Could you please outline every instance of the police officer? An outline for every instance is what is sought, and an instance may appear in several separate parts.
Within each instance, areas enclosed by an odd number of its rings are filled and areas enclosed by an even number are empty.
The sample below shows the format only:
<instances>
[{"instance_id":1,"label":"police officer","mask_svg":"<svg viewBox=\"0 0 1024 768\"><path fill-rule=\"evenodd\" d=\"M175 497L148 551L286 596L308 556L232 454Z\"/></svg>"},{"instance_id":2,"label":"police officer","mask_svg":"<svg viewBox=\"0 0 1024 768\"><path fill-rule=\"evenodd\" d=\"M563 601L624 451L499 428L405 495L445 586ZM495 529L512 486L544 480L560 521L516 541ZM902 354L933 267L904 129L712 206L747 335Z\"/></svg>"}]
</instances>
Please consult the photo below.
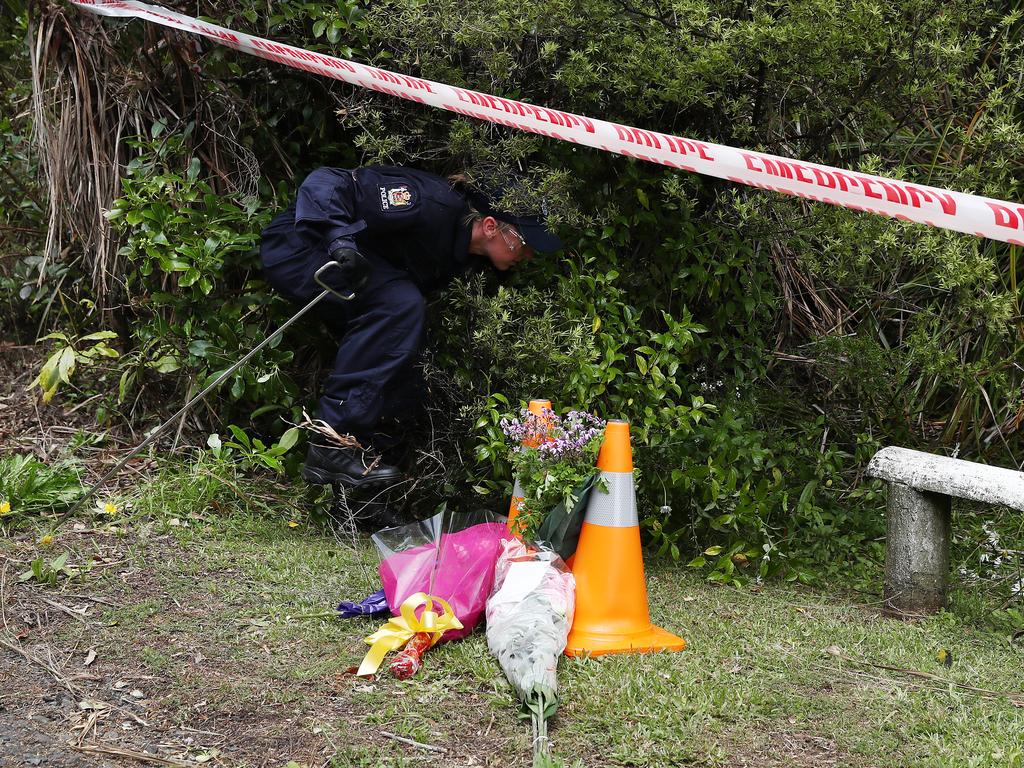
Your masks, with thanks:
<instances>
[{"instance_id":1,"label":"police officer","mask_svg":"<svg viewBox=\"0 0 1024 768\"><path fill-rule=\"evenodd\" d=\"M320 484L340 483L350 488L387 486L402 478L399 469L382 462L372 449L374 435L382 419L391 419L420 405L415 367L424 344L426 295L445 286L454 277L480 262L502 272L536 252L558 251L563 245L538 216L518 216L494 207L487 196L460 183L409 167L368 166L355 169L321 168L310 174L300 186L295 201L262 232L261 256L266 278L272 287L294 302L306 303L322 291L313 274L331 259L341 267L327 271L332 289L356 295L348 302L329 296L321 305L320 315L339 345L332 373L327 377L318 415L340 433L353 436L365 450L311 443L303 473L306 480Z\"/></svg>"}]
</instances>

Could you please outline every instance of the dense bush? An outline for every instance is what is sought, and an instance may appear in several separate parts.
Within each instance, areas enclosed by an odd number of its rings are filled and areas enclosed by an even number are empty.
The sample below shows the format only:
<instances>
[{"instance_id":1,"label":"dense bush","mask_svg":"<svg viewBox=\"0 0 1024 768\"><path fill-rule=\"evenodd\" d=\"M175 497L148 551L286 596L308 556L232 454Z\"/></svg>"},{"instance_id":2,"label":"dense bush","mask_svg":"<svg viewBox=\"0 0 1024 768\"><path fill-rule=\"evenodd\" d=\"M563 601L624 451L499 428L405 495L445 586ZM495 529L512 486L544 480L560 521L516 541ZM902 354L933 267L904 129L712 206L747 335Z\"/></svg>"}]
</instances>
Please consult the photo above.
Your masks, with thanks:
<instances>
[{"instance_id":1,"label":"dense bush","mask_svg":"<svg viewBox=\"0 0 1024 768\"><path fill-rule=\"evenodd\" d=\"M37 250L44 234L46 201L37 179L31 143L29 60L25 49L26 13L11 2L0 6L0 62L6 62L0 68L0 330L6 338L31 341L31 332L25 332L29 319L25 303L46 304L47 292L35 283L43 264ZM59 272L67 274L67 265L61 265Z\"/></svg>"},{"instance_id":2,"label":"dense bush","mask_svg":"<svg viewBox=\"0 0 1024 768\"><path fill-rule=\"evenodd\" d=\"M200 175L202 165L198 157L187 158L182 147L186 133L158 142L139 143L140 155L130 162L123 183L123 193L107 216L124 236L123 254L131 266L123 283L129 305L131 353L121 362L117 401L124 402L150 376L185 372L189 396L221 374L243 351L256 345L267 333L268 318L274 318L273 309L286 302L274 299L262 285L254 256L262 227L270 217L258 198L217 194ZM296 421L297 386L285 369L294 360L294 351L277 340L224 384L224 396L241 403L257 417L265 413L283 414Z\"/></svg>"},{"instance_id":3,"label":"dense bush","mask_svg":"<svg viewBox=\"0 0 1024 768\"><path fill-rule=\"evenodd\" d=\"M444 492L506 493L509 476L500 450L499 417L530 397L548 396L560 410L583 408L633 423L642 515L657 547L728 580L740 573L806 575L806 560L835 564L873 555L880 522L876 489L861 482L864 461L884 441L937 448L960 446L961 456L1010 463L1020 450L1022 325L1015 248L738 187L451 116L307 75L211 45L133 22L113 31L109 44L182 103L141 121L148 133L128 143L120 199L109 206L126 269L94 303L116 307L101 316L80 301L47 322L81 336L107 326L120 333L119 399L160 410L145 391L179 399L260 337L288 309L259 283L254 252L259 226L306 172L321 163L402 162L479 177L510 168L525 174L548 203L570 249L560 259L536 259L503 287L478 278L457 285L432 305L433 331L428 370L443 424ZM199 4L212 19L286 42L348 55L399 71L630 124L1011 199L1020 198L1022 17L977 0L950 3L802 0L774 5L616 0L457 3L396 0L374 4L282 1L271 15L246 0ZM317 357L308 328L287 338L236 379L202 418L295 415L311 398ZM31 255L20 252L4 278L5 301L23 318L41 319L45 296L35 288L15 299L13 275L31 272ZM41 284L65 291L96 266L86 252L50 265ZM243 183L226 157L259 160L259 183ZM139 40L156 35L167 43L138 58ZM281 431L283 424L267 418L259 427Z\"/></svg>"}]
</instances>

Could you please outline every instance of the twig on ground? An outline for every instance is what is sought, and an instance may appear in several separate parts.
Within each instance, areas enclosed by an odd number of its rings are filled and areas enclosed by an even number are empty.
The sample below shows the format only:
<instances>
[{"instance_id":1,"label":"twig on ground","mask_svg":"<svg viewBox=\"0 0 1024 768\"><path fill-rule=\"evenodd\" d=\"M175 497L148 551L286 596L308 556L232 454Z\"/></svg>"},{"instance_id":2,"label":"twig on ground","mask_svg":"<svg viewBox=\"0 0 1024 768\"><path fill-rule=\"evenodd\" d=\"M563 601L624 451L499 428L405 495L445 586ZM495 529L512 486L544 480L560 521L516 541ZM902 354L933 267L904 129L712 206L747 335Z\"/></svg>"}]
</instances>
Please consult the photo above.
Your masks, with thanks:
<instances>
[{"instance_id":1,"label":"twig on ground","mask_svg":"<svg viewBox=\"0 0 1024 768\"><path fill-rule=\"evenodd\" d=\"M91 569L94 570L102 568L107 568L123 564L128 562L128 558L107 562L98 562L91 565Z\"/></svg>"},{"instance_id":2,"label":"twig on ground","mask_svg":"<svg viewBox=\"0 0 1024 768\"><path fill-rule=\"evenodd\" d=\"M85 722L80 726L76 726L76 728L81 728L81 732L77 740L77 745L80 747L91 732L95 733L99 720L106 717L110 711L108 707L101 707L93 706L90 710Z\"/></svg>"},{"instance_id":3,"label":"twig on ground","mask_svg":"<svg viewBox=\"0 0 1024 768\"><path fill-rule=\"evenodd\" d=\"M885 670L940 683L944 686L952 686L960 690L977 694L986 698L1007 699L1014 703L1024 703L1024 692L1013 692L999 691L972 686L954 681L939 675L918 670L856 659L842 654L831 654L851 663Z\"/></svg>"},{"instance_id":4,"label":"twig on ground","mask_svg":"<svg viewBox=\"0 0 1024 768\"><path fill-rule=\"evenodd\" d=\"M483 735L486 738L489 734L494 724L496 717L494 713L492 713L489 723Z\"/></svg>"},{"instance_id":5,"label":"twig on ground","mask_svg":"<svg viewBox=\"0 0 1024 768\"><path fill-rule=\"evenodd\" d=\"M132 712L130 708L120 705L115 705L121 714L129 717L139 724L145 727L150 727L150 723L142 719L133 712ZM136 701L125 696L121 696L119 700L126 703L132 707L140 707L141 705Z\"/></svg>"},{"instance_id":6,"label":"twig on ground","mask_svg":"<svg viewBox=\"0 0 1024 768\"><path fill-rule=\"evenodd\" d=\"M182 768L190 768L199 764L192 762L187 762L142 751L122 747L117 745L100 743L91 743L93 744L72 745L72 749L94 755L109 755L129 758L144 762L150 762Z\"/></svg>"},{"instance_id":7,"label":"twig on ground","mask_svg":"<svg viewBox=\"0 0 1024 768\"><path fill-rule=\"evenodd\" d=\"M51 606L69 615L87 626L89 622L86 620L82 614L62 604L44 597L40 597L41 600Z\"/></svg>"},{"instance_id":8,"label":"twig on ground","mask_svg":"<svg viewBox=\"0 0 1024 768\"><path fill-rule=\"evenodd\" d=\"M224 739L224 734L217 732L208 731L208 730L197 729L185 726L178 726L178 730L207 735L211 735L219 737Z\"/></svg>"},{"instance_id":9,"label":"twig on ground","mask_svg":"<svg viewBox=\"0 0 1024 768\"><path fill-rule=\"evenodd\" d=\"M19 654L32 663L45 669L54 679L65 687L70 692L77 696L81 694L82 689L73 683L64 676L56 666L35 656L22 648L15 642L4 636L0 636L0 644Z\"/></svg>"},{"instance_id":10,"label":"twig on ground","mask_svg":"<svg viewBox=\"0 0 1024 768\"><path fill-rule=\"evenodd\" d=\"M341 751L332 736L329 728L320 728L319 734L327 743L330 754L324 759L323 768L326 768L334 762L335 756Z\"/></svg>"},{"instance_id":11,"label":"twig on ground","mask_svg":"<svg viewBox=\"0 0 1024 768\"><path fill-rule=\"evenodd\" d=\"M411 746L433 752L444 753L448 751L445 748L426 744L402 737L390 732L384 731L379 731L380 735Z\"/></svg>"},{"instance_id":12,"label":"twig on ground","mask_svg":"<svg viewBox=\"0 0 1024 768\"><path fill-rule=\"evenodd\" d=\"M68 414L73 413L99 399L108 395L105 391L92 396L70 408L66 411Z\"/></svg>"},{"instance_id":13,"label":"twig on ground","mask_svg":"<svg viewBox=\"0 0 1024 768\"><path fill-rule=\"evenodd\" d=\"M828 655L849 663L866 667L871 667L899 673L938 683L939 685L913 685L917 688L922 688L939 692L949 692L951 687L989 699L1004 699L1019 707L1024 706L1024 692L1014 692L998 691L971 686L932 673L862 660L845 655L834 645L824 650ZM851 675L871 679L878 682L896 685L901 684L898 679L881 677L859 670L841 670ZM780 647L776 647L777 650L793 659L802 659L798 655ZM834 670L833 666L811 661L812 665L823 670Z\"/></svg>"},{"instance_id":14,"label":"twig on ground","mask_svg":"<svg viewBox=\"0 0 1024 768\"><path fill-rule=\"evenodd\" d=\"M109 606L116 607L116 603L105 599L89 595L68 593L61 593L63 596L78 599L82 599Z\"/></svg>"},{"instance_id":15,"label":"twig on ground","mask_svg":"<svg viewBox=\"0 0 1024 768\"><path fill-rule=\"evenodd\" d=\"M6 576L8 568L8 562L5 558L2 571L0 571L0 620L2 620L5 634L9 632L9 627L6 615L6 608L8 604L6 598Z\"/></svg>"}]
</instances>

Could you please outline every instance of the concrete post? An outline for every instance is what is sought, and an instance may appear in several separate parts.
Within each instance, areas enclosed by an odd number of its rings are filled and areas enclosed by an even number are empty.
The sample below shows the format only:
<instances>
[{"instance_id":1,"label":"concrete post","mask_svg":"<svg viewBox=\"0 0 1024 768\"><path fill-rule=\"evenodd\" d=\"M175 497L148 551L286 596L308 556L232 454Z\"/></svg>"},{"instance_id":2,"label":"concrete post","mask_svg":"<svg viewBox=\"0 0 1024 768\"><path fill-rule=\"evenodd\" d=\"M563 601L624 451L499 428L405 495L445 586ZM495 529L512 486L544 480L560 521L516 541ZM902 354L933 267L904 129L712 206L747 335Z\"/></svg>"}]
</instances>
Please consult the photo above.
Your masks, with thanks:
<instances>
[{"instance_id":1,"label":"concrete post","mask_svg":"<svg viewBox=\"0 0 1024 768\"><path fill-rule=\"evenodd\" d=\"M884 599L883 612L892 616L916 615L933 613L946 606L946 595L950 558L951 520L951 500L948 495L918 490L891 480L888 484L887 519L887 549L884 580Z\"/></svg>"}]
</instances>

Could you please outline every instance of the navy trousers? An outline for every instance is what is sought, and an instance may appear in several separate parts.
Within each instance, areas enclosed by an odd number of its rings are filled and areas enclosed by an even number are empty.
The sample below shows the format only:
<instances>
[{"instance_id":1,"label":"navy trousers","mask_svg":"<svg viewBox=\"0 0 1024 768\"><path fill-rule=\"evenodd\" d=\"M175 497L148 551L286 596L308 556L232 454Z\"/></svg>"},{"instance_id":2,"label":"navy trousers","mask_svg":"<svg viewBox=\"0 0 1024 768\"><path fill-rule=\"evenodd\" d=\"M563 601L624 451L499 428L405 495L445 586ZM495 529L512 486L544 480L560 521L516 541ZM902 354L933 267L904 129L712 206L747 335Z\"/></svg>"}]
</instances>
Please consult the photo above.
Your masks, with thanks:
<instances>
[{"instance_id":1,"label":"navy trousers","mask_svg":"<svg viewBox=\"0 0 1024 768\"><path fill-rule=\"evenodd\" d=\"M339 345L333 369L325 383L319 405L319 417L340 432L351 434L363 444L386 448L400 441L400 435L390 422L413 415L422 407L424 389L418 364L425 340L426 303L422 294L406 272L395 267L379 256L364 254L373 266L369 280L350 303L329 296L317 306L318 315ZM265 267L265 275L272 287L296 302L307 303L322 290L311 277L316 268L326 260L326 255L311 247L308 253L298 253L287 263ZM309 267L302 270L305 279L296 280L296 259L307 259Z\"/></svg>"}]
</instances>

